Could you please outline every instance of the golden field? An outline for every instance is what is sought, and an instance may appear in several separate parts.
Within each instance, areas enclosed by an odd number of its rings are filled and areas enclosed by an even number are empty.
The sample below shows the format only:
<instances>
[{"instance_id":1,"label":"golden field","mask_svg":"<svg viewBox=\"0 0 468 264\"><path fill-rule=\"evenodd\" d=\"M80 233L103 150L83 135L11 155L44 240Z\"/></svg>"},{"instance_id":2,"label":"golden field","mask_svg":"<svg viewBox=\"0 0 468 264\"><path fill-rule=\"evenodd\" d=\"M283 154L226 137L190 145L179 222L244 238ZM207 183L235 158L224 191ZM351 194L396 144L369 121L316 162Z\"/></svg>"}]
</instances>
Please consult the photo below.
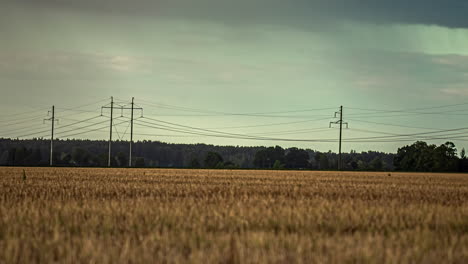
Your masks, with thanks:
<instances>
[{"instance_id":1,"label":"golden field","mask_svg":"<svg viewBox=\"0 0 468 264\"><path fill-rule=\"evenodd\" d=\"M112 169L24 168L27 179L23 179L23 168L5 168L0 168L0 263L468 263L468 175L454 174L379 173L349 172L186 170L156 169Z\"/></svg>"}]
</instances>

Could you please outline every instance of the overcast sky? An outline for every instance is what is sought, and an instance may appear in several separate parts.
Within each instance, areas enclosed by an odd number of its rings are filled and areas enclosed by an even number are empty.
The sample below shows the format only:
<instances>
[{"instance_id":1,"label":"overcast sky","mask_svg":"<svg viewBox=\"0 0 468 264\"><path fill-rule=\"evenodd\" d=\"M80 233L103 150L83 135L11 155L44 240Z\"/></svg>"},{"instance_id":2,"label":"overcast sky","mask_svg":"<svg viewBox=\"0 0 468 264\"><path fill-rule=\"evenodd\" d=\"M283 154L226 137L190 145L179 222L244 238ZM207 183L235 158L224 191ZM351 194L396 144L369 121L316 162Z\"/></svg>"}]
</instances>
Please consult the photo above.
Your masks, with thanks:
<instances>
[{"instance_id":1,"label":"overcast sky","mask_svg":"<svg viewBox=\"0 0 468 264\"><path fill-rule=\"evenodd\" d=\"M435 129L467 128L468 105L428 109L424 108L466 103L468 95L468 1L460 0L392 0L236 0L135 0L131 1L117 0L22 0L10 1L0 0L0 111L0 136L16 137L31 131L47 129L41 119L28 120L48 111L42 109L56 104L58 117L63 117L59 126L100 115L99 107L111 96L124 100L135 99L145 110L145 116L174 123L233 133L293 139L329 139L338 137L338 130L325 130L340 105L344 105L344 116L350 128L344 132L345 139L431 132ZM336 143L286 142L201 137L137 126L135 133L165 135L161 136L137 135L137 139L145 138L170 142L242 145L271 145L294 146L336 151ZM398 147L411 142L345 143L343 149L396 151ZM108 133L104 130L75 136L85 138L106 138ZM65 109L94 102L79 113ZM123 136L127 123L117 126L117 137ZM260 116L230 115L225 113L267 113ZM36 110L42 111L16 116L7 115ZM453 140L461 150L465 141ZM371 110L405 110L398 112L380 112ZM76 127L88 125L90 129L96 128L89 122ZM443 139L430 141L439 145ZM325 109L298 112L305 109ZM419 114L414 111L427 112L432 114ZM106 121L103 117L92 122Z\"/></svg>"}]
</instances>

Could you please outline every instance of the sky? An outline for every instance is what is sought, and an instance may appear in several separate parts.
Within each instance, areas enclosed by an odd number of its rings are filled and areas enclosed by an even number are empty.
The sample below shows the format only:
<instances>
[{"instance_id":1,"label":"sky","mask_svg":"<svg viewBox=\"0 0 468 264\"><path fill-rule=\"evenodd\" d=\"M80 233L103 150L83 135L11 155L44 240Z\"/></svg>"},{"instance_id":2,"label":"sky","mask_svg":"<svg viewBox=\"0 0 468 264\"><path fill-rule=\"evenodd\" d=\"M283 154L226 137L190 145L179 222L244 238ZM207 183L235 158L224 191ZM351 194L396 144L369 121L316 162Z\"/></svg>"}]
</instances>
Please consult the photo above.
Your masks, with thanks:
<instances>
[{"instance_id":1,"label":"sky","mask_svg":"<svg viewBox=\"0 0 468 264\"><path fill-rule=\"evenodd\" d=\"M108 109L100 110L114 96L117 106L129 103L134 96L136 105L144 109L144 117L135 122L135 140L149 139L175 143L202 143L226 145L302 147L337 152L338 131L335 125L329 128L330 123L338 120L333 116L342 104L344 120L350 124L343 132L343 150L396 152L399 147L421 138L438 145L450 139L460 149L467 145L463 133L467 132L468 92L468 2L463 0L393 0L288 0L153 0L79 0L0 0L0 137L48 137L49 122L43 121L52 105L56 106L57 136L63 138L69 135L76 138L108 139ZM117 109L113 139L129 139L129 111Z\"/></svg>"}]
</instances>

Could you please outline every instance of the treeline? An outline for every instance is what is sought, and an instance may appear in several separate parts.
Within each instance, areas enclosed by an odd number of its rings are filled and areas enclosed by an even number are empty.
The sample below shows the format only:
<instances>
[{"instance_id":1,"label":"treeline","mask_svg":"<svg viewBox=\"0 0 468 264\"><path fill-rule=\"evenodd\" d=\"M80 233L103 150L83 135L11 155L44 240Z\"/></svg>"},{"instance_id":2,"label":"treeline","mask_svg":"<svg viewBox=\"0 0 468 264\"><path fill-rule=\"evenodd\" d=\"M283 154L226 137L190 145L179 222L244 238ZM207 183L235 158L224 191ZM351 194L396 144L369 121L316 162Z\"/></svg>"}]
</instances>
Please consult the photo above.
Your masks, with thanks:
<instances>
[{"instance_id":1,"label":"treeline","mask_svg":"<svg viewBox=\"0 0 468 264\"><path fill-rule=\"evenodd\" d=\"M242 168L251 169L255 168L264 169L295 169L336 170L338 166L338 154L331 152L320 152L309 149L269 147L218 146L203 144L171 144L155 141L139 141L134 143L132 164L136 167L187 168L224 168L229 169ZM396 154L371 151L358 153L354 151L343 153L342 158L343 169L348 170L375 171L467 171L468 167L463 150L459 159L455 146L449 142L440 146L430 145L424 142L417 142L413 145L400 148ZM54 144L54 153L53 160L55 166L106 167L108 162L108 142L93 140L56 140ZM47 166L49 162L49 141L45 139L17 140L12 139L0 139L0 166ZM112 151L111 166L116 167L128 167L128 155L129 144L125 141L117 141L112 143Z\"/></svg>"},{"instance_id":2,"label":"treeline","mask_svg":"<svg viewBox=\"0 0 468 264\"><path fill-rule=\"evenodd\" d=\"M448 142L439 146L433 144L429 145L425 142L419 141L411 145L399 148L396 156L394 160L394 163L397 170L407 171L428 172L468 172L468 160L467 160L464 147L460 152L460 154L458 158L456 146L452 142Z\"/></svg>"}]
</instances>

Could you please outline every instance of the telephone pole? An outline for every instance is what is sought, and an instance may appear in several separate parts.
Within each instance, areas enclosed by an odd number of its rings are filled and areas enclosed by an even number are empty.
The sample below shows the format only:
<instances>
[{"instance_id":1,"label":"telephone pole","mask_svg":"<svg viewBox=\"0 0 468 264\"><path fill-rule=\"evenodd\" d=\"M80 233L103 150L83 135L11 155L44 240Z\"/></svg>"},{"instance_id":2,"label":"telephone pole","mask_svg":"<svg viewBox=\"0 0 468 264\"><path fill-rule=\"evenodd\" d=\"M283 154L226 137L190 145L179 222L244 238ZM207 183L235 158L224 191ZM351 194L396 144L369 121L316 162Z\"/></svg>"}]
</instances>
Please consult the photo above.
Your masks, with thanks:
<instances>
[{"instance_id":1,"label":"telephone pole","mask_svg":"<svg viewBox=\"0 0 468 264\"><path fill-rule=\"evenodd\" d=\"M340 106L340 110L337 112L335 112L335 118L337 118L339 114L339 120L335 122L330 122L330 123L329 127L331 128L333 124L339 124L339 151L338 170L342 170L342 133L343 125L346 125L346 128L348 128L348 124L347 122L343 122L343 106Z\"/></svg>"},{"instance_id":2,"label":"telephone pole","mask_svg":"<svg viewBox=\"0 0 468 264\"><path fill-rule=\"evenodd\" d=\"M47 121L51 121L51 131L50 148L50 166L53 166L53 150L54 132L54 126L56 121L58 122L57 118L56 120L55 117L55 106L52 106L52 110L47 113L50 114L51 114L51 118L47 119L44 119L44 124L46 120Z\"/></svg>"}]
</instances>

